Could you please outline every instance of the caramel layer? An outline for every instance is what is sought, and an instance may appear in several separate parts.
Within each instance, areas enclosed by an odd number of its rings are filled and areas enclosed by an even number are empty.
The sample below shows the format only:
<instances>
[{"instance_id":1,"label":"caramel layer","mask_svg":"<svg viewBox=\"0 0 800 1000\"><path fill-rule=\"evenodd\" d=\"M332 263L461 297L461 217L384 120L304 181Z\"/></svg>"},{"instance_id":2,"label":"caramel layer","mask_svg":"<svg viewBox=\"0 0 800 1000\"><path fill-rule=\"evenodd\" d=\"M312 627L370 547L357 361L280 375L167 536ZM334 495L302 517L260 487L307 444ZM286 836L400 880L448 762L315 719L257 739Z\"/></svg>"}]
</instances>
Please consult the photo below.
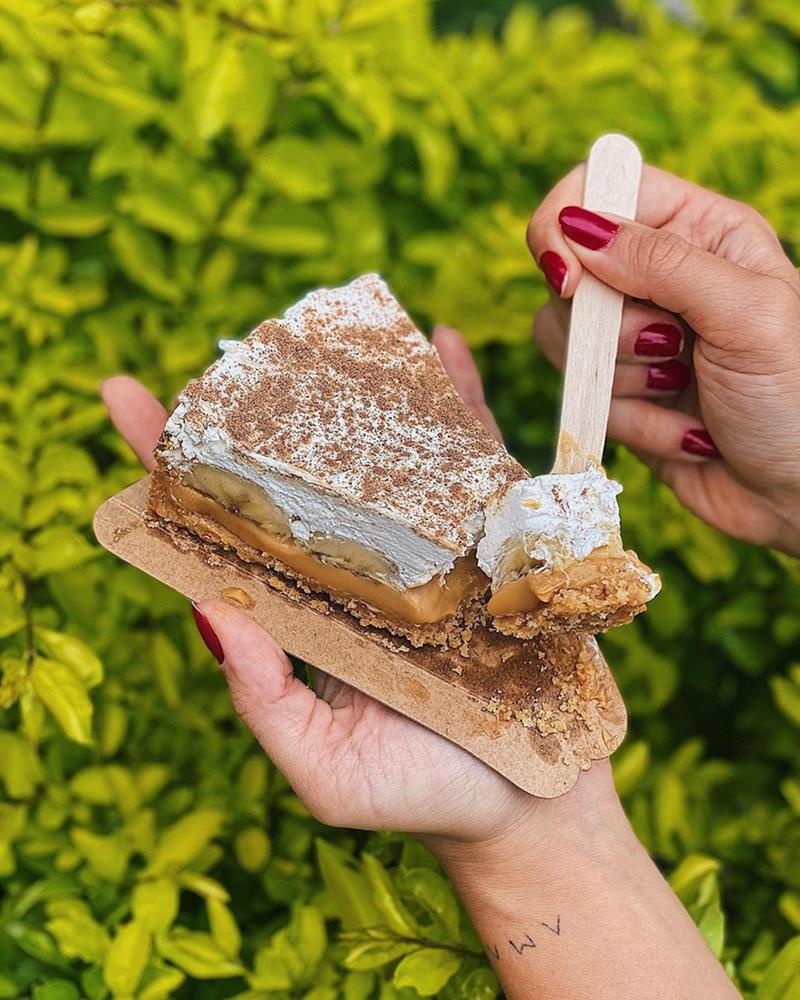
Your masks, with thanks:
<instances>
[{"instance_id":1,"label":"caramel layer","mask_svg":"<svg viewBox=\"0 0 800 1000\"><path fill-rule=\"evenodd\" d=\"M415 625L431 624L455 614L463 599L472 593L478 593L485 579L472 556L460 557L442 582L437 578L417 587L399 591L387 585L326 563L293 542L270 533L254 521L228 510L211 498L192 488L172 482L169 488L173 499L178 506L209 518L242 541L289 566L294 571L318 584L324 590L348 594L383 612Z\"/></svg>"},{"instance_id":2,"label":"caramel layer","mask_svg":"<svg viewBox=\"0 0 800 1000\"><path fill-rule=\"evenodd\" d=\"M533 611L541 603L528 585L532 574L526 574L525 576L504 584L490 599L487 604L487 611L494 617Z\"/></svg>"},{"instance_id":3,"label":"caramel layer","mask_svg":"<svg viewBox=\"0 0 800 1000\"><path fill-rule=\"evenodd\" d=\"M630 563L625 553L607 546L597 549L584 559L577 560L563 569L531 571L524 576L506 583L495 592L487 604L488 613L495 617L531 612L544 603L548 603L556 592L562 589L582 590L600 575L607 575L612 568L618 572L620 561Z\"/></svg>"}]
</instances>

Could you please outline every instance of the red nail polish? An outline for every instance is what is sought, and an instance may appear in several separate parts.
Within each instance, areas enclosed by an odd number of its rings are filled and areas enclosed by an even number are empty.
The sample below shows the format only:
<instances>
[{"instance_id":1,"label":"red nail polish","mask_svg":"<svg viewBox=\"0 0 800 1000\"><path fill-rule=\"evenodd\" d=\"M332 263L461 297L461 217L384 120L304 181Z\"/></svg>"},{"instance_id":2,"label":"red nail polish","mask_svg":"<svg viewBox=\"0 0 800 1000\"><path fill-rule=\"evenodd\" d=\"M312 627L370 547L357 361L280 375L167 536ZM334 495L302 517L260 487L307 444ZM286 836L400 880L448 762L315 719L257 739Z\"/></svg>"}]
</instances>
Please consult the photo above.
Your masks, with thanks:
<instances>
[{"instance_id":1,"label":"red nail polish","mask_svg":"<svg viewBox=\"0 0 800 1000\"><path fill-rule=\"evenodd\" d=\"M695 428L686 432L681 443L681 449L690 454L702 457L711 458L715 458L721 456L707 430L703 428Z\"/></svg>"},{"instance_id":2,"label":"red nail polish","mask_svg":"<svg viewBox=\"0 0 800 1000\"><path fill-rule=\"evenodd\" d=\"M691 371L684 363L678 360L672 360L648 366L647 371L647 388L672 392L681 390L687 387L691 381Z\"/></svg>"},{"instance_id":3,"label":"red nail polish","mask_svg":"<svg viewBox=\"0 0 800 1000\"><path fill-rule=\"evenodd\" d=\"M567 266L564 260L558 253L549 250L542 253L539 258L538 263L548 283L556 294L561 295L566 283L567 277Z\"/></svg>"},{"instance_id":4,"label":"red nail polish","mask_svg":"<svg viewBox=\"0 0 800 1000\"><path fill-rule=\"evenodd\" d=\"M559 222L564 233L580 245L592 250L602 250L610 244L620 229L619 225L579 206L567 206L560 211Z\"/></svg>"},{"instance_id":5,"label":"red nail polish","mask_svg":"<svg viewBox=\"0 0 800 1000\"><path fill-rule=\"evenodd\" d=\"M214 656L221 665L224 660L224 651L220 641L206 617L192 604L192 613L200 635L208 649Z\"/></svg>"},{"instance_id":6,"label":"red nail polish","mask_svg":"<svg viewBox=\"0 0 800 1000\"><path fill-rule=\"evenodd\" d=\"M634 353L639 356L660 357L670 357L679 353L682 345L682 332L678 327L668 323L653 323L644 328L638 333L634 345Z\"/></svg>"}]
</instances>

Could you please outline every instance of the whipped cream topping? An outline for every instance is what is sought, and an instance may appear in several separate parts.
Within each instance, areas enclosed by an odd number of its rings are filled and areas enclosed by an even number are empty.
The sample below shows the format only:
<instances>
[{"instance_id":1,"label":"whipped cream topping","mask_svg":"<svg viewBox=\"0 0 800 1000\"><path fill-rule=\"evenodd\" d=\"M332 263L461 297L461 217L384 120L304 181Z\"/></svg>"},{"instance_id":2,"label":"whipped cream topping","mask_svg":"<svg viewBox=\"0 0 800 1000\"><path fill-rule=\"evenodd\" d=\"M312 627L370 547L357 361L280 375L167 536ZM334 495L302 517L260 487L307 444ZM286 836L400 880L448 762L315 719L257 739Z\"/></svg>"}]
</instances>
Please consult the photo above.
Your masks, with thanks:
<instances>
[{"instance_id":1,"label":"whipped cream topping","mask_svg":"<svg viewBox=\"0 0 800 1000\"><path fill-rule=\"evenodd\" d=\"M180 405L171 418L175 423L171 438L174 447L164 452L170 465L186 467L186 460L225 470L252 482L262 489L271 502L285 514L295 541L314 552L314 538L355 542L380 554L391 569L381 581L400 590L420 585L453 568L457 554L414 532L411 528L395 519L353 504L298 475L298 471L265 456L239 456L229 435L217 427L198 437L189 424L181 423ZM477 535L481 521L476 518L471 530Z\"/></svg>"},{"instance_id":2,"label":"whipped cream topping","mask_svg":"<svg viewBox=\"0 0 800 1000\"><path fill-rule=\"evenodd\" d=\"M616 497L623 490L620 484L607 478L601 468L593 466L581 473L543 475L515 483L488 506L485 515L484 535L478 544L477 552L479 565L490 578L494 589L532 568L559 568L574 560L584 558L601 545L621 548L619 510Z\"/></svg>"},{"instance_id":3,"label":"whipped cream topping","mask_svg":"<svg viewBox=\"0 0 800 1000\"><path fill-rule=\"evenodd\" d=\"M282 320L266 321L244 340L223 342L223 357L181 393L157 452L178 473L198 463L231 472L258 485L288 519L294 539L313 552L315 538L355 542L376 552L393 568L386 582L400 589L418 586L450 570L458 556L473 550L482 532L484 506L493 495L527 474L483 427L458 396L437 355L377 275L365 275L344 288L314 291L288 310Z\"/></svg>"}]
</instances>

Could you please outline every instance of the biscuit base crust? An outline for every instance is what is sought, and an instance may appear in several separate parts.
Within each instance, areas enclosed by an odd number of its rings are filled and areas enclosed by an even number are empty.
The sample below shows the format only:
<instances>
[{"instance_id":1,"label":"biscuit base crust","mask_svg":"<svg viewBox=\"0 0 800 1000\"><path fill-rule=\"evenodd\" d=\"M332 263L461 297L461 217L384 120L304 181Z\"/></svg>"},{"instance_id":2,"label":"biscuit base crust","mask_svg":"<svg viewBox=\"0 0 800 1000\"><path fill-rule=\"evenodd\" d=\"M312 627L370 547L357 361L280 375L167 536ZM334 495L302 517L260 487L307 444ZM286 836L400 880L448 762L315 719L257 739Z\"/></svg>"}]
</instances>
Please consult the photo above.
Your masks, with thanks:
<instances>
[{"instance_id":1,"label":"biscuit base crust","mask_svg":"<svg viewBox=\"0 0 800 1000\"><path fill-rule=\"evenodd\" d=\"M492 624L500 633L525 639L541 634L564 633L596 634L627 623L644 610L658 585L657 578L632 550L614 553L593 554L569 567L560 585L532 611L493 617Z\"/></svg>"},{"instance_id":2,"label":"biscuit base crust","mask_svg":"<svg viewBox=\"0 0 800 1000\"><path fill-rule=\"evenodd\" d=\"M456 614L433 623L417 625L394 618L343 592L324 587L312 578L301 574L281 561L250 545L211 517L182 507L173 500L170 487L174 474L159 460L152 474L148 510L152 525L168 531L179 546L186 546L185 532L206 546L217 547L234 552L243 561L263 566L277 575L269 582L276 589L285 589L287 583L308 594L322 594L344 609L364 625L379 628L406 639L415 647L434 646L444 649L464 647L477 624L486 620L484 597L489 584L476 584L475 590L464 599Z\"/></svg>"}]
</instances>

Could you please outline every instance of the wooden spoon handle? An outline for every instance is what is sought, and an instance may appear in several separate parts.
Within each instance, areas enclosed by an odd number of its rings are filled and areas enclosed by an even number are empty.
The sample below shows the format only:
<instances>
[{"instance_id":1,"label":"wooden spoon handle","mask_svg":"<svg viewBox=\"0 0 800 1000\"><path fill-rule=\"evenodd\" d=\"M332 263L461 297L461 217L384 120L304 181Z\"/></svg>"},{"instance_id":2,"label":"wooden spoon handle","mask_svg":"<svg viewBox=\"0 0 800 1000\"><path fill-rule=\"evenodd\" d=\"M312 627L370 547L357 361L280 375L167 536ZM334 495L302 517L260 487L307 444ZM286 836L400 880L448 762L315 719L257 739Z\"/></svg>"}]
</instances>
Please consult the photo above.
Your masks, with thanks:
<instances>
[{"instance_id":1,"label":"wooden spoon handle","mask_svg":"<svg viewBox=\"0 0 800 1000\"><path fill-rule=\"evenodd\" d=\"M585 470L589 462L601 463L605 441L623 306L624 296L584 271L574 295L572 305L558 442L553 471L557 473L573 473ZM639 150L631 140L620 134L606 134L595 142L588 157L583 201L584 208L631 219L635 217L642 163Z\"/></svg>"}]
</instances>

